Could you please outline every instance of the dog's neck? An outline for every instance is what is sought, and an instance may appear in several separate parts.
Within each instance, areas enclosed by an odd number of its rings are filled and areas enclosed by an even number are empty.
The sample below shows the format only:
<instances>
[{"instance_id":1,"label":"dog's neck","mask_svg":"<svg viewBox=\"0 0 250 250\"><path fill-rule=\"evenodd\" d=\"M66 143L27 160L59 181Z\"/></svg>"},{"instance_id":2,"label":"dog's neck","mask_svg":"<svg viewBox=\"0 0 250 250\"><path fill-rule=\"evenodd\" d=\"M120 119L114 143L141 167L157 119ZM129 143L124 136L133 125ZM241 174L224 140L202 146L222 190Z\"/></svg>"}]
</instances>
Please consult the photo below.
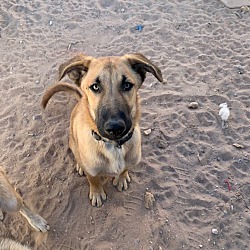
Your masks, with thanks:
<instances>
[{"instance_id":1,"label":"dog's neck","mask_svg":"<svg viewBox=\"0 0 250 250\"><path fill-rule=\"evenodd\" d=\"M116 144L114 145L118 148L121 148L123 144L127 142L129 140L130 140L133 134L134 130L133 130L120 139L118 140L111 140L101 137L98 133L93 130L92 131L92 136L98 141L102 141L106 143Z\"/></svg>"}]
</instances>

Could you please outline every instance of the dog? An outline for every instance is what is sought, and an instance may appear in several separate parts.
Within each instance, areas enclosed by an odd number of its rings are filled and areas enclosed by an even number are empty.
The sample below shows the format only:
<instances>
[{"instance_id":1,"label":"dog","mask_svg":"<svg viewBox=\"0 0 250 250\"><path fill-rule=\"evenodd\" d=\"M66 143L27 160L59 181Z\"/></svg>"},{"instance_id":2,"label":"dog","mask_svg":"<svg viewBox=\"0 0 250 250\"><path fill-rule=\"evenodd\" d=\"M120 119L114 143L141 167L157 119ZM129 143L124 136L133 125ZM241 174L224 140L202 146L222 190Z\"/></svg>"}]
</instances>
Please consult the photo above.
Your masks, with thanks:
<instances>
[{"instance_id":1,"label":"dog","mask_svg":"<svg viewBox=\"0 0 250 250\"><path fill-rule=\"evenodd\" d=\"M48 102L53 95L60 91L64 91L72 93L79 101L72 111L70 121L69 146L75 156L77 163L76 168L80 175L85 174L90 185L89 196L92 206L100 207L107 198L106 194L103 188L102 177L109 176L114 177L113 184L120 191L128 189L128 185L130 181L128 170L132 168L138 164L141 158L141 136L139 123L140 115L140 102L138 91L145 79L147 71L156 77L158 81L163 82L162 74L159 68L155 65L142 54L136 53L122 56L104 57L96 58L82 54L76 56L64 63L59 68L59 81L66 75L76 84L64 83L58 83L48 89L45 93L42 100L42 106L45 108Z\"/></svg>"},{"instance_id":2,"label":"dog","mask_svg":"<svg viewBox=\"0 0 250 250\"><path fill-rule=\"evenodd\" d=\"M26 219L33 228L37 231L43 232L47 232L50 228L46 220L45 220L39 215L32 211L31 210L25 203L21 197L14 189L11 185L4 172L3 172L0 167L0 209L4 211L12 213L15 212L20 212ZM0 234L0 249L26 250L30 249L28 247L24 246L19 243L7 238Z\"/></svg>"}]
</instances>

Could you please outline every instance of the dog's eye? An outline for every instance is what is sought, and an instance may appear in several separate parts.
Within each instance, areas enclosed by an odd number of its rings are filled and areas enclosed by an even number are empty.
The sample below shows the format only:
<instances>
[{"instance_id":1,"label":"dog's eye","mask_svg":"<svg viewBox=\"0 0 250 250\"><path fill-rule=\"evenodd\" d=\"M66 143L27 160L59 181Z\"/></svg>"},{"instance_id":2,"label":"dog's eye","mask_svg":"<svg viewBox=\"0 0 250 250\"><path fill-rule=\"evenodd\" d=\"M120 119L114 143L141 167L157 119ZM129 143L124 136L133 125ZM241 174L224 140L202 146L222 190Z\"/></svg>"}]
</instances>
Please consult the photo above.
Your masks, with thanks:
<instances>
[{"instance_id":1,"label":"dog's eye","mask_svg":"<svg viewBox=\"0 0 250 250\"><path fill-rule=\"evenodd\" d=\"M98 93L96 92L100 92L101 88L99 84L95 83L94 84L90 86L90 88L92 91Z\"/></svg>"},{"instance_id":2,"label":"dog's eye","mask_svg":"<svg viewBox=\"0 0 250 250\"><path fill-rule=\"evenodd\" d=\"M133 85L132 83L125 81L127 82L123 82L122 85L122 89L126 91L128 91L132 89Z\"/></svg>"}]
</instances>

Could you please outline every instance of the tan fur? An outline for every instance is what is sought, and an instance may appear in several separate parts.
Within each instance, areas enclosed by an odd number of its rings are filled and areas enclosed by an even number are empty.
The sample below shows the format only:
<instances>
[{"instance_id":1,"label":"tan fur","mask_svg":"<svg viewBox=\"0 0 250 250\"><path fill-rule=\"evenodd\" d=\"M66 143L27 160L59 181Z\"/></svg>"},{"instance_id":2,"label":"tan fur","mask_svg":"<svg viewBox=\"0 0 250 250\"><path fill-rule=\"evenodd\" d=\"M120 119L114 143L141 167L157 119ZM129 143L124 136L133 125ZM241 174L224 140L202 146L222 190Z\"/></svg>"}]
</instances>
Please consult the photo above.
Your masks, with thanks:
<instances>
[{"instance_id":1,"label":"tan fur","mask_svg":"<svg viewBox=\"0 0 250 250\"><path fill-rule=\"evenodd\" d=\"M6 176L2 170L0 168L0 209L1 209L7 212L20 212L27 220L32 227L37 231L46 232L49 230L49 226L45 220L39 215L31 211L27 205L26 205L21 197L14 189L9 182Z\"/></svg>"},{"instance_id":2,"label":"tan fur","mask_svg":"<svg viewBox=\"0 0 250 250\"><path fill-rule=\"evenodd\" d=\"M141 136L139 124L140 112L140 104L139 97L137 92L145 78L147 72L152 73L159 81L163 82L161 72L154 64L141 54L128 54L121 57L111 57L95 58L81 54L60 65L59 72L59 81L67 74L72 81L80 87L83 93L82 97L75 107L71 114L69 140L69 145L77 161L77 170L81 175L85 173L90 185L89 197L93 206L102 206L102 200L106 200L106 194L102 186L101 177L106 176L114 176L113 184L117 187L119 191L126 190L130 181L128 170L132 168L139 163L141 156ZM103 128L113 120L120 121L124 126L124 133L128 134L133 131L132 138L124 143L121 148L117 147L117 140L114 136L113 131ZM62 85L56 89L56 84L45 93L42 104L45 107L50 97L57 92L65 90ZM106 140L96 140L92 134L93 131ZM72 92L73 86L69 92ZM122 138L126 136L121 134Z\"/></svg>"},{"instance_id":3,"label":"tan fur","mask_svg":"<svg viewBox=\"0 0 250 250\"><path fill-rule=\"evenodd\" d=\"M82 93L81 89L77 87L74 85L64 82L61 82L56 84L47 90L43 97L42 105L44 109L45 108L49 100L55 93L63 91L71 93L77 100L80 100L83 94Z\"/></svg>"},{"instance_id":4,"label":"tan fur","mask_svg":"<svg viewBox=\"0 0 250 250\"><path fill-rule=\"evenodd\" d=\"M6 238L0 238L0 250L32 250L29 247L22 245L19 243L13 240Z\"/></svg>"}]
</instances>

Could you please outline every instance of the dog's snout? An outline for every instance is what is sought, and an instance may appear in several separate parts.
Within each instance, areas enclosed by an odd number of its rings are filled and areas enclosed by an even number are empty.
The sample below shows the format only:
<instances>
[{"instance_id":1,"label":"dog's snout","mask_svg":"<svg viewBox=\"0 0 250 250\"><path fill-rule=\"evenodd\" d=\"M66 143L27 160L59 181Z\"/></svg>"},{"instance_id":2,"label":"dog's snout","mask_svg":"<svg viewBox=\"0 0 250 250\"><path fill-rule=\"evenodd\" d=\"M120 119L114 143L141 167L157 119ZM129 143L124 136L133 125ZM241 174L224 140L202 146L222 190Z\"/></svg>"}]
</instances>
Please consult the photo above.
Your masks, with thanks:
<instances>
[{"instance_id":1,"label":"dog's snout","mask_svg":"<svg viewBox=\"0 0 250 250\"><path fill-rule=\"evenodd\" d=\"M123 120L116 120L112 119L108 121L104 124L105 133L106 132L109 136L113 137L117 137L121 136L124 132L126 128L126 126Z\"/></svg>"}]
</instances>

